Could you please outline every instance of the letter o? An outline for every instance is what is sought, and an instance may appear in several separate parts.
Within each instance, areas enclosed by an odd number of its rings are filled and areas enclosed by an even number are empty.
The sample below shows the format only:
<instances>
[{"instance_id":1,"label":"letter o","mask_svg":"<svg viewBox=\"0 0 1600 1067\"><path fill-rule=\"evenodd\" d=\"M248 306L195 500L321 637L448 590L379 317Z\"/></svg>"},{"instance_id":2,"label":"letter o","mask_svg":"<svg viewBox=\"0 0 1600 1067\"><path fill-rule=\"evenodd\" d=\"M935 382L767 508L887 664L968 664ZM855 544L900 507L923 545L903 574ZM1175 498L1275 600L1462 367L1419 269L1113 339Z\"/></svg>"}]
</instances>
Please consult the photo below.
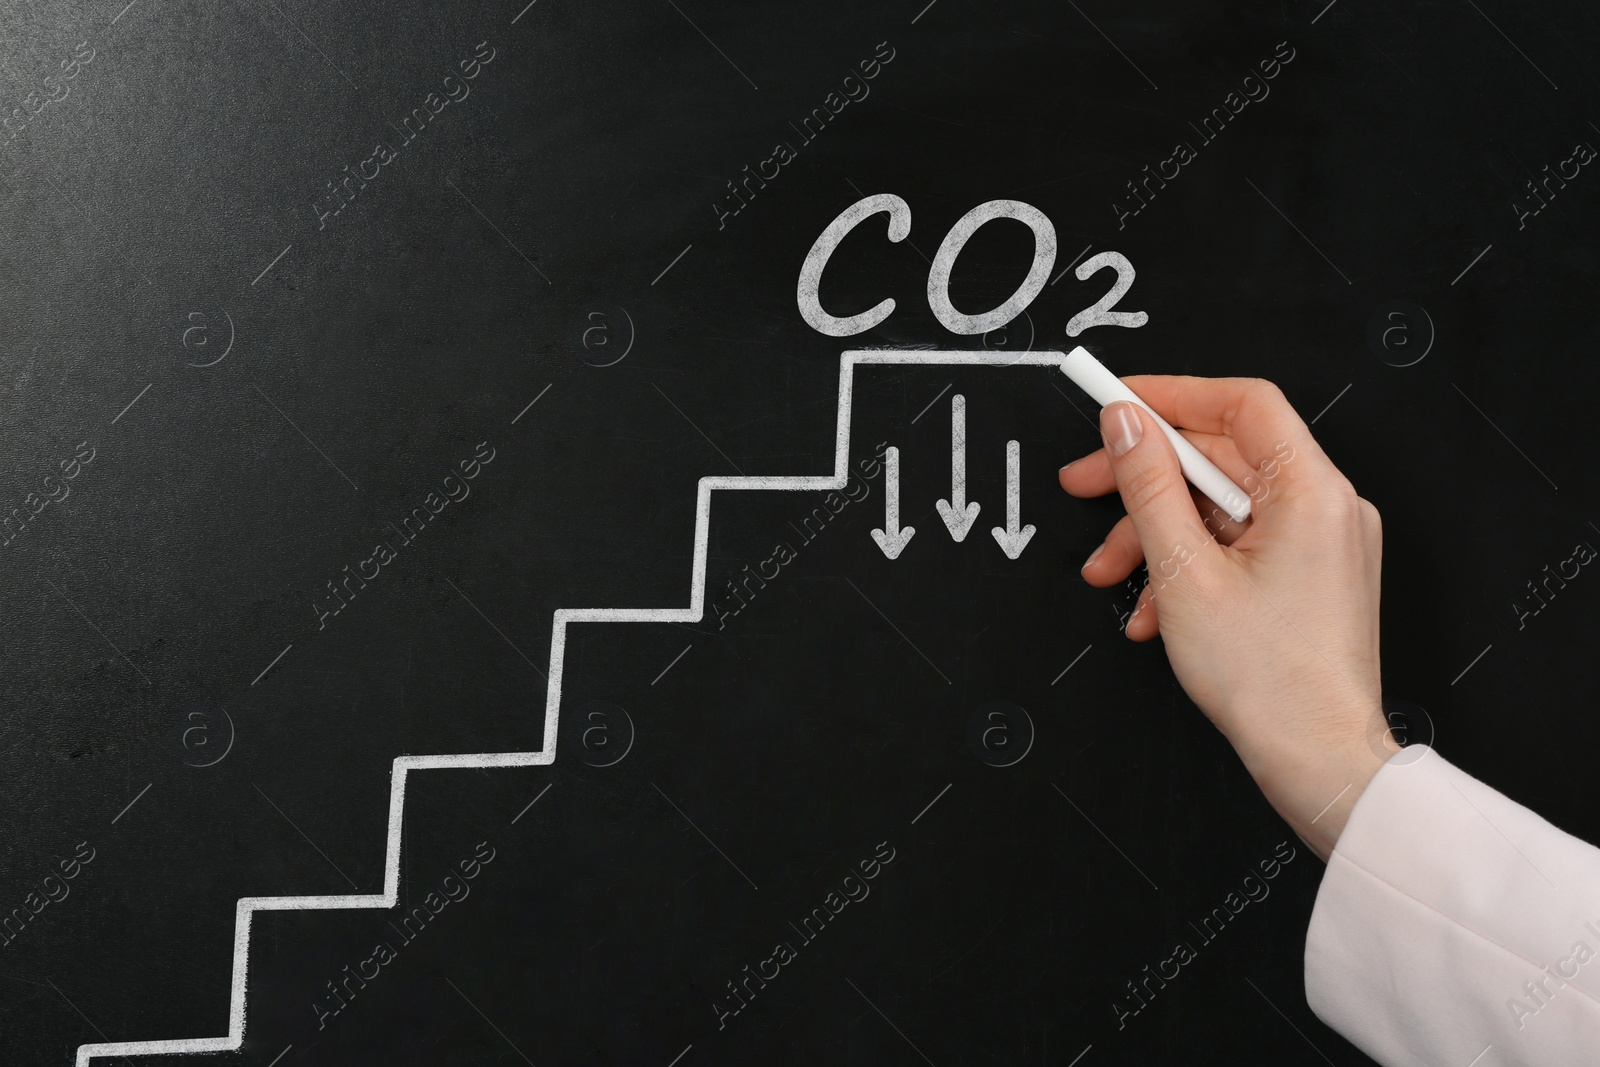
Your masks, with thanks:
<instances>
[{"instance_id":1,"label":"letter o","mask_svg":"<svg viewBox=\"0 0 1600 1067\"><path fill-rule=\"evenodd\" d=\"M873 328L886 319L895 308L895 301L889 297L861 314L837 318L825 311L818 300L822 273L831 254L849 232L871 215L881 212L889 213L888 240L897 243L909 234L911 219L909 205L895 194L878 194L866 197L844 210L819 236L807 255L801 269L797 287L797 300L800 313L807 324L825 335L837 337L851 336ZM1052 229L1052 256L1054 248Z\"/></svg>"},{"instance_id":2,"label":"letter o","mask_svg":"<svg viewBox=\"0 0 1600 1067\"><path fill-rule=\"evenodd\" d=\"M983 334L1007 324L1024 310L1042 291L1056 257L1057 245L1055 228L1047 216L1031 205L1014 200L992 200L977 206L957 221L945 237L933 261L928 278L927 294L930 307L941 324L953 333L965 335ZM1032 263L1023 282L1010 298L993 310L981 315L966 315L956 309L949 298L948 285L955 261L969 239L983 224L998 218L1010 218L1024 223L1034 232L1035 248Z\"/></svg>"}]
</instances>

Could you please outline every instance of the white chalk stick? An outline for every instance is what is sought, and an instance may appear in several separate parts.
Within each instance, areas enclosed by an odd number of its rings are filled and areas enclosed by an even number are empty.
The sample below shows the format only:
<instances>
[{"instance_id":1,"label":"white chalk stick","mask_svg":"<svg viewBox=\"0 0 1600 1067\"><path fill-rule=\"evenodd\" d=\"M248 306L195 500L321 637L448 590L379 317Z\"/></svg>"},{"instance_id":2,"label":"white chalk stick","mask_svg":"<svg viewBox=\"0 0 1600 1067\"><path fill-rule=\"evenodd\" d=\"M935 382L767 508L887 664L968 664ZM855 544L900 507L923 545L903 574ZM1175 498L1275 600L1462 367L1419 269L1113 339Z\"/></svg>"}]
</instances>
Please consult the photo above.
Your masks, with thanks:
<instances>
[{"instance_id":1,"label":"white chalk stick","mask_svg":"<svg viewBox=\"0 0 1600 1067\"><path fill-rule=\"evenodd\" d=\"M1251 501L1247 494L1083 347L1079 346L1067 354L1061 365L1064 372L1102 407L1116 401L1132 402L1145 409L1159 426L1176 451L1182 469L1188 481L1216 503L1236 521L1243 522L1251 516Z\"/></svg>"}]
</instances>

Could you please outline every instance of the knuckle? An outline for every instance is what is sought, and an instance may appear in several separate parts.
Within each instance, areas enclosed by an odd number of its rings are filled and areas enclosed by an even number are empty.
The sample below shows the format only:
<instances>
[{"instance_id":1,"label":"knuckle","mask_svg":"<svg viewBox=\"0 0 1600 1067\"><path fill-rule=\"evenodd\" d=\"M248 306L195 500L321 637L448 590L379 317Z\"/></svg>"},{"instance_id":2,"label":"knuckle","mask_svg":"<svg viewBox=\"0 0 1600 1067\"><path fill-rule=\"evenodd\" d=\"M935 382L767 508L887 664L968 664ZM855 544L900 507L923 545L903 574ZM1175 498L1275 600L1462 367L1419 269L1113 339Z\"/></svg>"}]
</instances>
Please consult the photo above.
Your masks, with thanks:
<instances>
[{"instance_id":1,"label":"knuckle","mask_svg":"<svg viewBox=\"0 0 1600 1067\"><path fill-rule=\"evenodd\" d=\"M1234 399L1225 410L1223 420L1225 433L1231 436L1235 434L1235 428L1242 418L1248 420L1255 418L1254 413L1292 408L1282 391L1273 381L1262 378L1245 378Z\"/></svg>"},{"instance_id":2,"label":"knuckle","mask_svg":"<svg viewBox=\"0 0 1600 1067\"><path fill-rule=\"evenodd\" d=\"M1365 524L1361 506L1363 502L1348 479L1335 470L1317 486L1317 491L1311 495L1316 503L1316 510L1322 518L1349 526Z\"/></svg>"},{"instance_id":3,"label":"knuckle","mask_svg":"<svg viewBox=\"0 0 1600 1067\"><path fill-rule=\"evenodd\" d=\"M1240 406L1245 411L1265 412L1270 411L1279 411L1292 407L1279 386L1271 380L1260 378L1251 378L1242 392Z\"/></svg>"},{"instance_id":4,"label":"knuckle","mask_svg":"<svg viewBox=\"0 0 1600 1067\"><path fill-rule=\"evenodd\" d=\"M1254 398L1268 402L1274 402L1286 400L1281 388L1274 382L1268 379L1260 378L1251 378L1246 388L1247 392Z\"/></svg>"},{"instance_id":5,"label":"knuckle","mask_svg":"<svg viewBox=\"0 0 1600 1067\"><path fill-rule=\"evenodd\" d=\"M1363 498L1358 498L1362 520L1362 527L1368 538L1380 553L1383 539L1383 525L1380 512L1371 502Z\"/></svg>"}]
</instances>

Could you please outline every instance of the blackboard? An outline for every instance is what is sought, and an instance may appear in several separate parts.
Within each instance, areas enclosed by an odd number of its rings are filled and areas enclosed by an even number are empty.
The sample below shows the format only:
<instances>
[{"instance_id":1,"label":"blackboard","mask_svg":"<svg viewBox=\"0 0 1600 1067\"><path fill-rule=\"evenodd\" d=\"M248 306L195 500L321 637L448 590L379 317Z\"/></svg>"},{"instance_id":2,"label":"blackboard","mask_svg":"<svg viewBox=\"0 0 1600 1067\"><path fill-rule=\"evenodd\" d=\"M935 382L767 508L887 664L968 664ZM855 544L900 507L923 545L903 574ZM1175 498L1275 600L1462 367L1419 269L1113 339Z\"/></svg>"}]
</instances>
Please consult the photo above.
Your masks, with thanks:
<instances>
[{"instance_id":1,"label":"blackboard","mask_svg":"<svg viewBox=\"0 0 1600 1067\"><path fill-rule=\"evenodd\" d=\"M1044 1064L1368 1062L1305 1006L1302 941L1321 871L1175 683L1158 642L1135 646L1119 630L1137 587L1090 589L1077 568L1121 513L1119 501L1067 498L1055 470L1096 446L1095 405L1041 355L1083 345L1115 372L1270 377L1385 521L1384 672L1388 707L1404 731L1576 834L1600 838L1589 757L1600 735L1587 706L1600 579L1548 577L1599 537L1589 405L1595 391L1596 15L1580 2L808 3L223 4L17 2L4 17L4 220L4 722L0 729L0 1039L7 1063L181 1063L208 1049L254 1064ZM1036 208L1056 236L1048 282L1004 327L958 335L929 305L930 262L958 219L996 199ZM1034 263L1035 234L1004 218L973 232L948 278L951 306L974 315L1007 300ZM846 234L820 275L819 306L842 318L894 299L889 317L851 337L812 328L797 297L802 264L821 233L854 203L886 194L907 205L904 240L877 213ZM1079 279L1077 265L1113 251L1134 275L1117 308L1147 313L1143 326L1066 327L1109 292L1114 270ZM965 417L966 493L982 512L962 541L946 530L956 397ZM1005 522L1009 442L1028 543L1011 559L990 529ZM917 531L893 559L879 547L892 447L900 523Z\"/></svg>"}]
</instances>

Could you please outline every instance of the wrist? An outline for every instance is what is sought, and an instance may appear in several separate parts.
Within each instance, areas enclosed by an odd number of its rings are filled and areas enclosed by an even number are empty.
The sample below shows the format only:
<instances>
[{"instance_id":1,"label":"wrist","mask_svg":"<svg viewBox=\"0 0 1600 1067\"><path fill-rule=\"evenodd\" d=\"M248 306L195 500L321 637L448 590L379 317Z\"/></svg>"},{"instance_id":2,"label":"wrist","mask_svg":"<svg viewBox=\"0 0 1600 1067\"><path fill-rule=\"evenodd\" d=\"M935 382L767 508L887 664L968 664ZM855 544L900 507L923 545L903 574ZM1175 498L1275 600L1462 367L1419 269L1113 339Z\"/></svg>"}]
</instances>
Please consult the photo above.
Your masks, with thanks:
<instances>
[{"instance_id":1,"label":"wrist","mask_svg":"<svg viewBox=\"0 0 1600 1067\"><path fill-rule=\"evenodd\" d=\"M1297 790L1282 806L1274 806L1306 844L1326 863L1336 846L1358 801L1386 760L1364 746L1349 754L1351 758L1323 769L1337 772L1320 780L1321 794L1309 789ZM1328 798L1318 804L1319 797Z\"/></svg>"},{"instance_id":2,"label":"wrist","mask_svg":"<svg viewBox=\"0 0 1600 1067\"><path fill-rule=\"evenodd\" d=\"M1267 743L1251 748L1237 747L1242 760L1270 804L1314 853L1325 862L1333 851L1359 798L1376 774L1400 747L1394 742L1381 715L1358 735L1336 744L1317 739L1291 739L1279 734Z\"/></svg>"}]
</instances>

